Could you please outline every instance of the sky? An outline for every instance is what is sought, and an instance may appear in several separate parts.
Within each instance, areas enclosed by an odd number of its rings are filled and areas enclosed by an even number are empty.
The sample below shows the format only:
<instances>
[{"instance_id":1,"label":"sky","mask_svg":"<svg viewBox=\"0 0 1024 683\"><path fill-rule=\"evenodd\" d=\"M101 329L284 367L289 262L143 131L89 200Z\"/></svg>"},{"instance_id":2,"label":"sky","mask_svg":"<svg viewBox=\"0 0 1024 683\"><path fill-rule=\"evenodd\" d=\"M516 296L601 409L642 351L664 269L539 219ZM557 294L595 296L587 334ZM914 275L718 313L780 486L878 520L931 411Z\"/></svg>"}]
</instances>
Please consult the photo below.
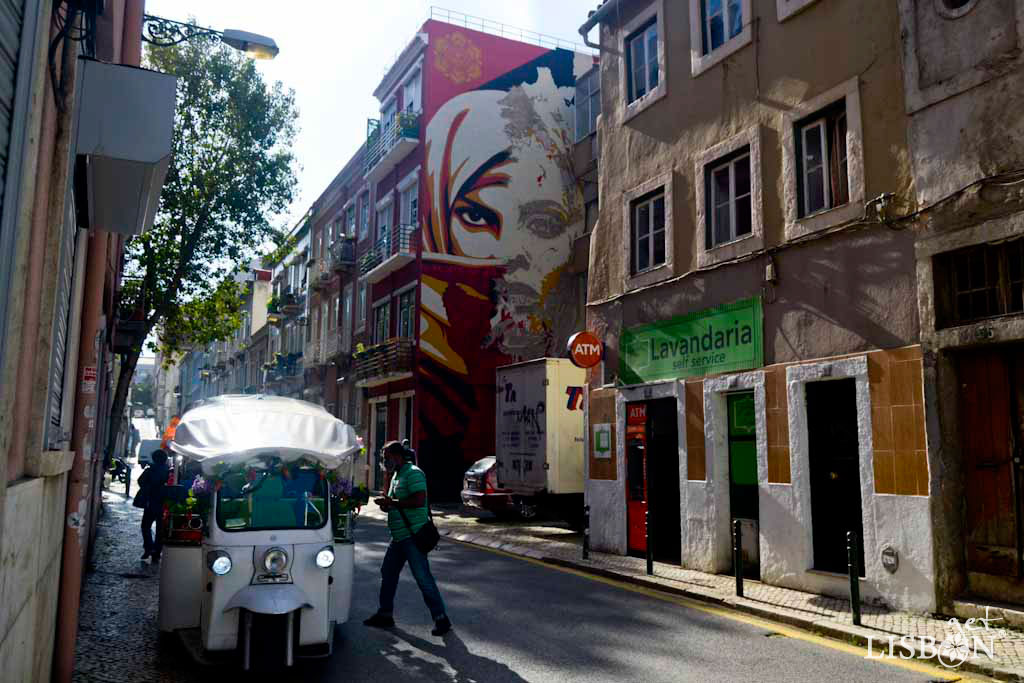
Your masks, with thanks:
<instances>
[{"instance_id":1,"label":"sky","mask_svg":"<svg viewBox=\"0 0 1024 683\"><path fill-rule=\"evenodd\" d=\"M372 94L384 74L430 14L432 3L425 0L226 0L146 0L146 13L181 21L194 17L198 24L219 30L236 29L270 36L281 49L275 60L256 62L267 81L279 81L295 91L299 117L299 131L294 149L298 164L298 195L287 215L274 222L288 228L300 218L365 140L367 119L378 117L379 104ZM444 9L579 43L578 29L598 0L442 0Z\"/></svg>"}]
</instances>

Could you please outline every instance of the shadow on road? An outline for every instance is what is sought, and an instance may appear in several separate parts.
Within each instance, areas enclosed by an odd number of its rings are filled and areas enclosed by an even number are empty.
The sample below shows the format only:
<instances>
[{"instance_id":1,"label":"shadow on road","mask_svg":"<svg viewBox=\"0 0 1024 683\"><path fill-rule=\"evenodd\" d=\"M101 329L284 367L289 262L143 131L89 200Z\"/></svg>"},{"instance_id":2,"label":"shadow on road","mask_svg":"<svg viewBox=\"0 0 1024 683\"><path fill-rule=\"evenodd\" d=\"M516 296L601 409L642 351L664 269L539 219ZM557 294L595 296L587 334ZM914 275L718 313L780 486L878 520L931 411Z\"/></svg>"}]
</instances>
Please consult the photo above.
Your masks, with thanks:
<instances>
[{"instance_id":1,"label":"shadow on road","mask_svg":"<svg viewBox=\"0 0 1024 683\"><path fill-rule=\"evenodd\" d=\"M450 680L456 683L468 683L482 681L490 683L526 683L524 679L506 665L483 656L473 654L454 630L444 636L442 645L426 640L400 628L390 631L399 641L388 646L383 653L384 657L397 666L400 672L407 674L410 670L417 671L430 680ZM430 656L424 658L423 652Z\"/></svg>"}]
</instances>

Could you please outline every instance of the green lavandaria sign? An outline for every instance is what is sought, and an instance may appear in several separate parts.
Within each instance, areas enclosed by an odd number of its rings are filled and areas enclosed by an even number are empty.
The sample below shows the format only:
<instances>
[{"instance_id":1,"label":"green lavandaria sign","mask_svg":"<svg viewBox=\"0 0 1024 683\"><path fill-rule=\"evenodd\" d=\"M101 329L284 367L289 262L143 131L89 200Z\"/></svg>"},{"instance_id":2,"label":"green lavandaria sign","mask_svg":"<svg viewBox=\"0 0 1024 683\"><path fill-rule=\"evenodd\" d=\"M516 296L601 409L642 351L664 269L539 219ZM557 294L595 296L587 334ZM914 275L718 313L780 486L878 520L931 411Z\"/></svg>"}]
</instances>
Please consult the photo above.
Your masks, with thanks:
<instances>
[{"instance_id":1,"label":"green lavandaria sign","mask_svg":"<svg viewBox=\"0 0 1024 683\"><path fill-rule=\"evenodd\" d=\"M761 298L752 298L660 322L631 328L623 331L620 343L620 378L627 384L637 384L667 379L697 376L755 368L763 365L763 318Z\"/></svg>"}]
</instances>

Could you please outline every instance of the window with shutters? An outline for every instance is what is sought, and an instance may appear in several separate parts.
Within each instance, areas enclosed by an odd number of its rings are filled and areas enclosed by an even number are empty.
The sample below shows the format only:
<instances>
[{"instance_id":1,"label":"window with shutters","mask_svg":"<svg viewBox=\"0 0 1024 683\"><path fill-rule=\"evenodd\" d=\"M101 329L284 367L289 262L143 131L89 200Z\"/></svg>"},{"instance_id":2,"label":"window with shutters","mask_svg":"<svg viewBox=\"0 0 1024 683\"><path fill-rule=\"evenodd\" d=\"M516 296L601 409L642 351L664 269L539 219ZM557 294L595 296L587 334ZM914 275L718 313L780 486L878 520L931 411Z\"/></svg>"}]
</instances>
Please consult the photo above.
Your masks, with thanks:
<instances>
[{"instance_id":1,"label":"window with shutters","mask_svg":"<svg viewBox=\"0 0 1024 683\"><path fill-rule=\"evenodd\" d=\"M401 338L413 338L415 335L415 289L410 289L398 295L398 327L397 336Z\"/></svg>"}]
</instances>

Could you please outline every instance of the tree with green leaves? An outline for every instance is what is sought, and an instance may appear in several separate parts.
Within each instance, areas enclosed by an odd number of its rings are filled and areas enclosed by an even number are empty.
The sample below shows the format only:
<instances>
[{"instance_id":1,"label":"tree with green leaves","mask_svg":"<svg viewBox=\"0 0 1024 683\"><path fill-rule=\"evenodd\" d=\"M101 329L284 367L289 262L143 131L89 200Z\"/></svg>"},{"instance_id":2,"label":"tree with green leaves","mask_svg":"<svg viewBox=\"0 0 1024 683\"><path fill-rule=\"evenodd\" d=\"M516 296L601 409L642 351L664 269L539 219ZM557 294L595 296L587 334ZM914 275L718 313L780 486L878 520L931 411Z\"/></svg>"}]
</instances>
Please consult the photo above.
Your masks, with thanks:
<instances>
[{"instance_id":1,"label":"tree with green leaves","mask_svg":"<svg viewBox=\"0 0 1024 683\"><path fill-rule=\"evenodd\" d=\"M145 339L155 332L160 340L154 347L169 359L193 347L228 338L240 325L243 287L235 275L256 256L259 245L284 243L285 235L272 227L268 218L281 215L292 202L296 185L291 148L296 131L297 114L293 92L284 90L280 82L268 86L251 61L213 38L197 38L176 46L147 48L146 67L178 76L173 155L153 229L127 243L124 278L119 305L120 318L143 322L138 344L123 358L112 410L107 451L112 453L131 380Z\"/></svg>"}]
</instances>

